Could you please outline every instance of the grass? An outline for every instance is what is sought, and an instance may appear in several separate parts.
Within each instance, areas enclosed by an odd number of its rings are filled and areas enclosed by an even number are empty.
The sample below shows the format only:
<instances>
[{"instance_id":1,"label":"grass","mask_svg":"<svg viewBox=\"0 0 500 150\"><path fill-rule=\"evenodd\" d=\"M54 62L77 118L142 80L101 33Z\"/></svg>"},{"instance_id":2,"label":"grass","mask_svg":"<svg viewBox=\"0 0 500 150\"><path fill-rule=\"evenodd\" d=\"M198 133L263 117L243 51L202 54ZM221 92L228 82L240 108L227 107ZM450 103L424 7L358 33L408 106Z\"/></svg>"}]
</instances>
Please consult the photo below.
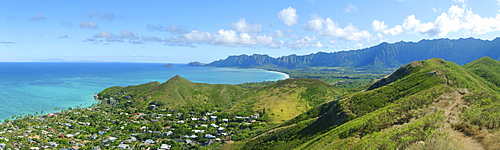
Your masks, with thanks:
<instances>
[{"instance_id":1,"label":"grass","mask_svg":"<svg viewBox=\"0 0 500 150\"><path fill-rule=\"evenodd\" d=\"M474 73L465 67L440 59L431 59L424 61L414 62L401 68L385 83L368 91L344 95L340 100L334 101L319 105L292 119L283 123L281 127L287 127L270 134L247 141L240 149L294 149L402 149L419 147L418 143L424 143L428 146L434 146L444 148L460 148L460 146L448 139L440 140L448 135L441 132L447 116L444 110L434 111L438 109L444 109L437 100L445 98L447 93L459 91L471 91L461 93L466 103L470 103L470 108L464 107L457 111L459 119L452 125L453 129L481 139L489 137L491 143L493 138L484 133L484 129L495 130L500 129L500 108L500 101L490 80ZM311 89L316 96L320 96L322 92ZM447 101L455 101L448 97Z\"/></svg>"}]
</instances>

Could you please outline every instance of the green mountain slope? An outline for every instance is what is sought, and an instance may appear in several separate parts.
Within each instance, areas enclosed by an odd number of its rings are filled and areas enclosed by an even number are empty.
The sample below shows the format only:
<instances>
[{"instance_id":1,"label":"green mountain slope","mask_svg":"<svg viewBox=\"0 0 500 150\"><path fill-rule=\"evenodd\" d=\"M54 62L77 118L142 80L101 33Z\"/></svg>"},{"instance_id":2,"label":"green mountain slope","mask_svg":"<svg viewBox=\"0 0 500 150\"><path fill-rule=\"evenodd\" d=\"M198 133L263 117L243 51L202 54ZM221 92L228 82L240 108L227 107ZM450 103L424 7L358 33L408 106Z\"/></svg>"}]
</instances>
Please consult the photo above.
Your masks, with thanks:
<instances>
[{"instance_id":1,"label":"green mountain slope","mask_svg":"<svg viewBox=\"0 0 500 150\"><path fill-rule=\"evenodd\" d=\"M247 116L259 113L267 122L278 123L293 118L309 109L325 102L330 101L342 94L344 90L330 85L318 79L289 79L281 81L271 85L257 88L244 88L234 85L193 83L179 76L175 76L166 82L161 84L156 82L136 86L120 87L113 87L106 89L98 94L100 98L106 100L111 103L117 103L117 105L121 105L142 108L146 108L151 105L158 107L170 109L185 109L199 112L204 111L216 111Z\"/></svg>"},{"instance_id":2,"label":"green mountain slope","mask_svg":"<svg viewBox=\"0 0 500 150\"><path fill-rule=\"evenodd\" d=\"M291 55L274 58L267 55L253 54L255 55L248 55L230 56L226 58L206 64L206 66L225 67L276 68L318 67L316 66L333 67L346 67L367 68L377 67L388 68L398 67L413 61L430 59L431 58L442 58L462 65L484 56L488 56L498 60L500 59L500 54L499 50L500 37L491 41L469 38L465 39L455 39L457 40L446 39L422 40L418 42L408 42L384 43L371 47L363 49L330 53L322 52L306 55Z\"/></svg>"},{"instance_id":3,"label":"green mountain slope","mask_svg":"<svg viewBox=\"0 0 500 150\"><path fill-rule=\"evenodd\" d=\"M500 70L500 61L495 60L489 57L484 57L477 60L467 64L463 66L471 71L471 72L488 81L497 86L492 88L500 89L500 72L497 71Z\"/></svg>"},{"instance_id":4,"label":"green mountain slope","mask_svg":"<svg viewBox=\"0 0 500 150\"><path fill-rule=\"evenodd\" d=\"M147 107L150 105L160 106L165 108L174 109L184 108L188 105L191 110L205 109L214 110L230 107L228 106L233 101L239 98L242 94L246 92L245 89L236 86L228 85L215 85L191 82L179 76L175 76L164 83L160 84L156 82L136 86L120 87L114 87L106 89L97 95L104 98L112 97L116 100L123 102L124 101L131 101L128 103L135 107Z\"/></svg>"},{"instance_id":5,"label":"green mountain slope","mask_svg":"<svg viewBox=\"0 0 500 150\"><path fill-rule=\"evenodd\" d=\"M264 118L271 122L280 122L291 119L313 107L314 107L328 101L331 101L345 92L343 89L329 85L318 79L288 79L269 86L251 90L230 110L237 111L245 110L253 112L258 112L263 115Z\"/></svg>"},{"instance_id":6,"label":"green mountain slope","mask_svg":"<svg viewBox=\"0 0 500 150\"><path fill-rule=\"evenodd\" d=\"M282 124L280 128L230 146L231 148L248 149L399 149L429 147L440 149L467 149L467 145L474 145L478 148L494 148L496 135L500 125L497 121L500 117L499 112L500 100L496 89L492 87L488 77L484 78L480 77L467 67L463 67L451 62L440 59L429 59L431 60L413 62L404 66L380 83L376 83L370 90L345 96L339 100L326 103ZM486 63L484 67L489 68L495 63ZM469 141L461 143L456 140ZM491 71L498 73L500 69Z\"/></svg>"}]
</instances>

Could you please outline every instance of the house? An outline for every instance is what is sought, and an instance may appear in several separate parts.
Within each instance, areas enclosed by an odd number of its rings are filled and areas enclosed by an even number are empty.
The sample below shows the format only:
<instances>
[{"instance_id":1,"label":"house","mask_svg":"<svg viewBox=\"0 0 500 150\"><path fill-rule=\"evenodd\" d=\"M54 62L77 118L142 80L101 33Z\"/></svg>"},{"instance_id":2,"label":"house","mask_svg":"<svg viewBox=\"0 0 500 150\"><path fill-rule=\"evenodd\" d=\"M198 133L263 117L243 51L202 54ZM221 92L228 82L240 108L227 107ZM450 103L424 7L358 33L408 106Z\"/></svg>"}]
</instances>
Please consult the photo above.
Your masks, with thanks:
<instances>
[{"instance_id":1,"label":"house","mask_svg":"<svg viewBox=\"0 0 500 150\"><path fill-rule=\"evenodd\" d=\"M113 137L109 137L108 140L113 142L119 138Z\"/></svg>"},{"instance_id":2,"label":"house","mask_svg":"<svg viewBox=\"0 0 500 150\"><path fill-rule=\"evenodd\" d=\"M167 150L171 148L171 145L166 144L162 144L160 148L158 149L167 149Z\"/></svg>"},{"instance_id":3,"label":"house","mask_svg":"<svg viewBox=\"0 0 500 150\"><path fill-rule=\"evenodd\" d=\"M6 147L6 144L4 143L0 143L0 149L2 149Z\"/></svg>"},{"instance_id":4,"label":"house","mask_svg":"<svg viewBox=\"0 0 500 150\"><path fill-rule=\"evenodd\" d=\"M228 119L222 119L223 122L228 122L230 120Z\"/></svg>"},{"instance_id":5,"label":"house","mask_svg":"<svg viewBox=\"0 0 500 150\"><path fill-rule=\"evenodd\" d=\"M173 135L173 132L171 131L167 131L169 132L165 132L162 134L168 136Z\"/></svg>"},{"instance_id":6,"label":"house","mask_svg":"<svg viewBox=\"0 0 500 150\"><path fill-rule=\"evenodd\" d=\"M192 132L199 133L204 133L206 131L204 130L192 130Z\"/></svg>"},{"instance_id":7,"label":"house","mask_svg":"<svg viewBox=\"0 0 500 150\"><path fill-rule=\"evenodd\" d=\"M210 138L211 139L216 138L216 136L209 134L205 134L204 138Z\"/></svg>"},{"instance_id":8,"label":"house","mask_svg":"<svg viewBox=\"0 0 500 150\"><path fill-rule=\"evenodd\" d=\"M98 135L96 134L94 134L89 138L93 139L97 139L98 137Z\"/></svg>"},{"instance_id":9,"label":"house","mask_svg":"<svg viewBox=\"0 0 500 150\"><path fill-rule=\"evenodd\" d=\"M57 147L59 145L55 142L48 142L48 146L49 145L52 147Z\"/></svg>"},{"instance_id":10,"label":"house","mask_svg":"<svg viewBox=\"0 0 500 150\"><path fill-rule=\"evenodd\" d=\"M151 139L148 139L146 140L142 143L149 144L154 144L155 142L155 141Z\"/></svg>"},{"instance_id":11,"label":"house","mask_svg":"<svg viewBox=\"0 0 500 150\"><path fill-rule=\"evenodd\" d=\"M204 116L199 120L203 121L207 121L207 117L205 116Z\"/></svg>"},{"instance_id":12,"label":"house","mask_svg":"<svg viewBox=\"0 0 500 150\"><path fill-rule=\"evenodd\" d=\"M119 144L119 145L115 147L118 149L130 149L130 146L127 144Z\"/></svg>"}]
</instances>

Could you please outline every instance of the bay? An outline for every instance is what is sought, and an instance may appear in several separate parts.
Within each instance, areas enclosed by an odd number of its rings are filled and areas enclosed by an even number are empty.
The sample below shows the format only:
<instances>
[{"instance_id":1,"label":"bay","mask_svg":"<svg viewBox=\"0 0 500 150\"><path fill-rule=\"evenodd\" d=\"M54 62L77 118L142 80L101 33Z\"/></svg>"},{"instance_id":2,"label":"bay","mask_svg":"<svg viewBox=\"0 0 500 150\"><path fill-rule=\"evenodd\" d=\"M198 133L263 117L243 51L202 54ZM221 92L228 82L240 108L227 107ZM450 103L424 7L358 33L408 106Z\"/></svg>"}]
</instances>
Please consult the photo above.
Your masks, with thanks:
<instances>
[{"instance_id":1,"label":"bay","mask_svg":"<svg viewBox=\"0 0 500 150\"><path fill-rule=\"evenodd\" d=\"M163 64L155 63L42 63L38 62L22 63L0 62L0 122L14 115L27 114L34 114L43 110L44 113L53 112L57 109L65 109L69 107L86 107L98 102L92 99L93 95L108 87L115 86L121 86L136 85L156 81L162 83L176 75L180 76L194 82L216 84L236 84L248 82L252 82L273 81L288 78L286 74L279 73L256 69L241 69L227 68L205 67L188 67L183 64L173 64L178 67L162 67Z\"/></svg>"}]
</instances>

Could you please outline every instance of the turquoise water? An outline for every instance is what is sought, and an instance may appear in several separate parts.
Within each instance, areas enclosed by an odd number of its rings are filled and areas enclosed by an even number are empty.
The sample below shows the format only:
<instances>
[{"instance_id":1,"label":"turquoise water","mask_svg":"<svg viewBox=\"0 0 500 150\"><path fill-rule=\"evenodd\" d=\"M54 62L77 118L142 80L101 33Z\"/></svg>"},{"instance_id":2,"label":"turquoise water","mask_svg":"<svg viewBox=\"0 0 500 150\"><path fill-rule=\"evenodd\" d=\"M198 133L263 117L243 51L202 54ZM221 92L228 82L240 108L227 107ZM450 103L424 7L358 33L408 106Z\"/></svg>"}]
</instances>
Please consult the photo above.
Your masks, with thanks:
<instances>
[{"instance_id":1,"label":"turquoise water","mask_svg":"<svg viewBox=\"0 0 500 150\"><path fill-rule=\"evenodd\" d=\"M225 68L203 67L187 67L181 64L176 64L177 67L172 68L168 67L162 67L162 64L146 63L0 63L0 122L14 115L27 114L34 114L43 110L44 113L55 112L54 108L64 109L77 106L84 107L89 106L97 102L91 98L94 94L99 92L108 87L115 86L124 86L141 84L155 81L164 82L175 75L179 75L191 81L195 82L217 84L236 84L248 82L254 82L271 81L285 79L287 76L283 74L255 69L239 69Z\"/></svg>"}]
</instances>

